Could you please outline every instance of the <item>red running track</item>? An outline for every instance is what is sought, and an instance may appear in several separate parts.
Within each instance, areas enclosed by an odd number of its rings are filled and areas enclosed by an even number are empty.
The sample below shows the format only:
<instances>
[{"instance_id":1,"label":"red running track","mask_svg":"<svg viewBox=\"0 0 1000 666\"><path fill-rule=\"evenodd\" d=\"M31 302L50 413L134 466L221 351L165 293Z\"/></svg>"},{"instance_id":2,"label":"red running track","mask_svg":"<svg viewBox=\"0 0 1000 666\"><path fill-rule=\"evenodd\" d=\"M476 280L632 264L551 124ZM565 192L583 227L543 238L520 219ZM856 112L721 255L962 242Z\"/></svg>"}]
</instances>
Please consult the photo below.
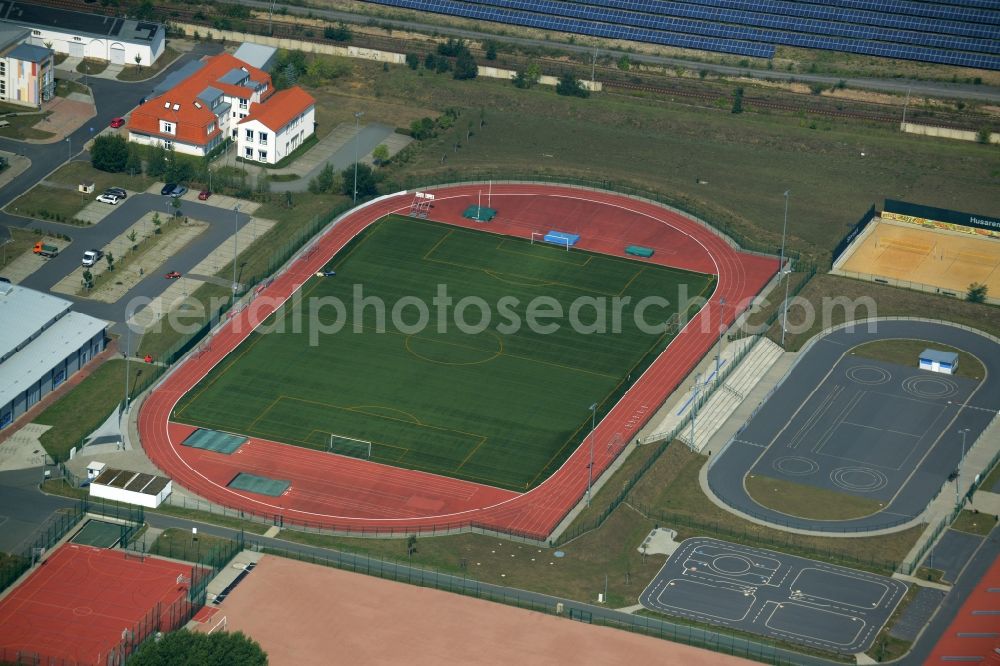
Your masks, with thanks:
<instances>
[{"instance_id":1,"label":"red running track","mask_svg":"<svg viewBox=\"0 0 1000 666\"><path fill-rule=\"evenodd\" d=\"M475 526L545 539L586 491L590 447L579 447L551 477L533 489L522 494L455 479L373 463L253 438L231 456L180 446L193 427L169 421L175 403L360 231L387 213L408 213L413 193L383 197L346 215L249 304L214 335L206 350L185 360L154 389L140 408L139 431L144 448L153 461L176 482L212 502L277 521L356 532L425 532ZM607 446L617 434L627 443L718 339L721 324L729 325L778 269L777 259L738 252L717 234L689 218L652 203L606 192L551 185L506 184L493 186L467 185L432 189L436 197L433 220L522 238L553 229L581 234L580 248L622 257L625 245L636 244L655 248L654 263L718 275L717 288L706 305L599 424L595 432L595 478L609 466L620 449ZM225 487L242 470L292 483L281 497L267 497ZM490 223L480 224L461 217L463 210L480 199L500 212Z\"/></svg>"}]
</instances>

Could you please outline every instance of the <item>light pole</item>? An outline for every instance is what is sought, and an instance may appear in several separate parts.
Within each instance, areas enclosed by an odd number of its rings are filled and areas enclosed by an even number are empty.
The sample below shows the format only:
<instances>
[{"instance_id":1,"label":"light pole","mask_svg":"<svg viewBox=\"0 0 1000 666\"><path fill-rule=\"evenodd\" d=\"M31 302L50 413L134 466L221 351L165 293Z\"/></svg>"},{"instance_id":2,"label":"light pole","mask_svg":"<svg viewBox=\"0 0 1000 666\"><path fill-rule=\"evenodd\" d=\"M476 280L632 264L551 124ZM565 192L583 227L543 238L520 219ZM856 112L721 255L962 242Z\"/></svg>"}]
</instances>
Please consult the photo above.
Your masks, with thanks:
<instances>
[{"instance_id":1,"label":"light pole","mask_svg":"<svg viewBox=\"0 0 1000 666\"><path fill-rule=\"evenodd\" d=\"M72 158L71 139L71 137L67 136L65 140L66 140L68 148L68 160L69 162Z\"/></svg>"},{"instance_id":2,"label":"light pole","mask_svg":"<svg viewBox=\"0 0 1000 666\"><path fill-rule=\"evenodd\" d=\"M354 145L355 149L354 172L353 205L356 205L358 190L357 186L358 166L358 150L359 128L359 119L363 116L363 112L358 111L354 115L356 122L356 131Z\"/></svg>"},{"instance_id":3,"label":"light pole","mask_svg":"<svg viewBox=\"0 0 1000 666\"><path fill-rule=\"evenodd\" d=\"M234 252L233 265L232 302L234 308L237 289L237 268L238 246L238 223L240 207L240 204L236 204L234 208Z\"/></svg>"},{"instance_id":4,"label":"light pole","mask_svg":"<svg viewBox=\"0 0 1000 666\"><path fill-rule=\"evenodd\" d=\"M722 340L725 330L724 310L726 302L723 296L720 300L720 312L719 335L719 346L716 361L716 382L718 383L720 376L722 344Z\"/></svg>"},{"instance_id":5,"label":"light pole","mask_svg":"<svg viewBox=\"0 0 1000 666\"><path fill-rule=\"evenodd\" d=\"M125 358L126 362L125 366L124 389L124 409L127 410L129 405L129 373L130 351L131 329L127 312L126 310L125 323L127 331L127 341L125 353Z\"/></svg>"},{"instance_id":6,"label":"light pole","mask_svg":"<svg viewBox=\"0 0 1000 666\"><path fill-rule=\"evenodd\" d=\"M784 213L784 219L779 269L782 273L786 288L782 309L782 323L781 346L784 347L787 320L788 282L788 278L784 263L788 213L788 204L790 191L785 190L784 195L785 200Z\"/></svg>"},{"instance_id":7,"label":"light pole","mask_svg":"<svg viewBox=\"0 0 1000 666\"><path fill-rule=\"evenodd\" d=\"M958 431L962 438L962 453L956 469L955 494L956 498L956 506L960 508L960 494L961 472L961 466L966 454L966 435L969 429L965 428Z\"/></svg>"},{"instance_id":8,"label":"light pole","mask_svg":"<svg viewBox=\"0 0 1000 666\"><path fill-rule=\"evenodd\" d=\"M594 456L594 441L596 425L596 412L597 402L589 406L592 413L592 430L590 436L590 462L588 466L587 506L589 507L591 502L592 482L593 478Z\"/></svg>"}]
</instances>

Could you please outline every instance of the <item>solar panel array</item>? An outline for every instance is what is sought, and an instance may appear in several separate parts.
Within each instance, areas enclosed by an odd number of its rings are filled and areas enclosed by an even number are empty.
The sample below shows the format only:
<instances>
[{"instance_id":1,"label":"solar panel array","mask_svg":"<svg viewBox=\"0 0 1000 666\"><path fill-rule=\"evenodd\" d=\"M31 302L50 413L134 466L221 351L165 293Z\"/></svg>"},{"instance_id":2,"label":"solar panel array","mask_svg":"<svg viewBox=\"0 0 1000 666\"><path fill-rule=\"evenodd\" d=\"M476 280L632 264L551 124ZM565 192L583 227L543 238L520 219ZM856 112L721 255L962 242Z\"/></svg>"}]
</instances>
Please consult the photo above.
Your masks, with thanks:
<instances>
[{"instance_id":1,"label":"solar panel array","mask_svg":"<svg viewBox=\"0 0 1000 666\"><path fill-rule=\"evenodd\" d=\"M378 4L548 30L750 56L771 58L777 45L801 47L994 70L1000 70L1000 0L808 0L686 0L682 2L667 0L372 0Z\"/></svg>"}]
</instances>

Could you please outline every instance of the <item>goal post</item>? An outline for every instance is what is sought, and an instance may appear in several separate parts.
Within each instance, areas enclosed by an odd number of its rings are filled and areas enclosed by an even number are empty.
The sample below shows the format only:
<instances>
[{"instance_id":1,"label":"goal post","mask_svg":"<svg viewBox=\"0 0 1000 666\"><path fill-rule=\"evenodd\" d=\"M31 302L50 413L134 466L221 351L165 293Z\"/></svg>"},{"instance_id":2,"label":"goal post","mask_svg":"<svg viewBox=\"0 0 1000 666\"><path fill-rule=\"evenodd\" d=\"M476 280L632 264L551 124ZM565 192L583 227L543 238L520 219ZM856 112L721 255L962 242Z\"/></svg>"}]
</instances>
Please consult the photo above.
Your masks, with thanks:
<instances>
[{"instance_id":1,"label":"goal post","mask_svg":"<svg viewBox=\"0 0 1000 666\"><path fill-rule=\"evenodd\" d=\"M363 459L371 459L372 445L371 441L358 439L341 435L334 433L330 433L328 443L327 452L342 455Z\"/></svg>"},{"instance_id":2,"label":"goal post","mask_svg":"<svg viewBox=\"0 0 1000 666\"><path fill-rule=\"evenodd\" d=\"M553 242L549 240L546 240L546 233L540 232L531 232L530 244L535 245L536 239L540 242L550 245L562 246L565 247L566 251L569 251L572 245L570 238L560 238L560 242Z\"/></svg>"}]
</instances>

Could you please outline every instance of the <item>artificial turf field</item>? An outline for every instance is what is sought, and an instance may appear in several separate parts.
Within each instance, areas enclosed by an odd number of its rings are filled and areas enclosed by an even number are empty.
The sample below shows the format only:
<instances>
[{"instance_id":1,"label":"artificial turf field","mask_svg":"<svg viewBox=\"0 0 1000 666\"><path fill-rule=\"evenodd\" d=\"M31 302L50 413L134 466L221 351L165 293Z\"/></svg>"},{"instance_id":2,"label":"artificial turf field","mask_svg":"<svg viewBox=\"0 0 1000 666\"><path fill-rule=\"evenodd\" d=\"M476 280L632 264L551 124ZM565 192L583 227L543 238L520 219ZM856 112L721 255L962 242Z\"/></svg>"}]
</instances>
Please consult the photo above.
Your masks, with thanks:
<instances>
[{"instance_id":1,"label":"artificial turf field","mask_svg":"<svg viewBox=\"0 0 1000 666\"><path fill-rule=\"evenodd\" d=\"M490 234L417 219L392 216L374 223L329 262L337 276L311 278L291 301L249 337L179 402L172 418L179 422L326 451L331 433L372 443L372 460L522 492L541 482L569 456L591 424L590 404L597 402L600 417L672 338L675 331L650 333L640 330L633 317L636 302L650 294L668 299L672 305L647 308L646 322L664 322L676 313L679 290L685 285L689 297L709 296L715 277L645 263ZM584 296L578 319L586 325L595 321L594 299L606 299L607 332L576 333L566 316L538 321L559 324L555 332L532 331L524 321L529 302L541 295L555 300L567 314L573 301ZM492 320L482 333L462 332L455 323L456 304L469 295L487 302ZM392 307L404 297L427 303L430 323L420 331L392 325ZM379 326L377 308L368 304L356 318L355 286L361 285L364 298L379 297L385 304L385 326ZM325 326L344 323L339 332L322 334L308 322L319 297L327 300L316 319ZM442 284L453 301L441 328L434 298ZM612 298L632 298L622 309L620 332L613 332ZM417 329L418 311L412 304L401 310L404 323ZM480 322L479 307L465 309L465 322ZM334 298L345 304L342 312L330 303ZM295 327L296 309L302 312L300 327ZM523 325L511 326L513 314Z\"/></svg>"}]
</instances>

